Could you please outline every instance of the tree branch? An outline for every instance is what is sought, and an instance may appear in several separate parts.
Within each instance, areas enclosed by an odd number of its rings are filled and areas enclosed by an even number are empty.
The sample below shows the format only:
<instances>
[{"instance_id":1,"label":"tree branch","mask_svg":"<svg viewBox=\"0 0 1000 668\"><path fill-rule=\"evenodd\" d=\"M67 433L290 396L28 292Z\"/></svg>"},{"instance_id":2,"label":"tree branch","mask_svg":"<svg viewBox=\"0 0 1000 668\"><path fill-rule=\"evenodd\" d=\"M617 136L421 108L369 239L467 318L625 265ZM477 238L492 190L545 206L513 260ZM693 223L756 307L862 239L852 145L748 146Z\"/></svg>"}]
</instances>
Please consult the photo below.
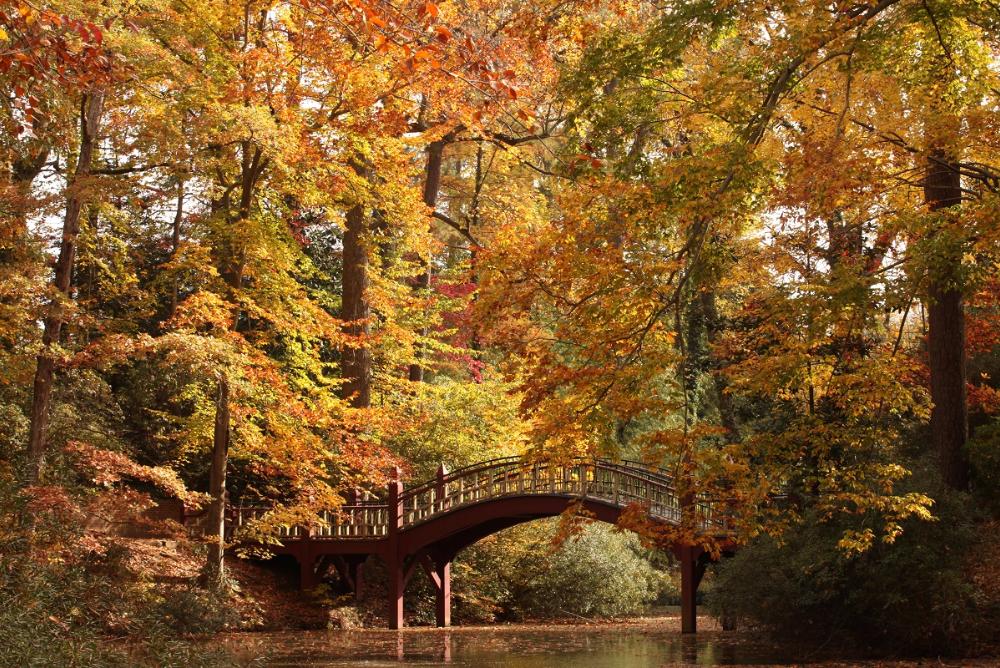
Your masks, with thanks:
<instances>
[{"instance_id":1,"label":"tree branch","mask_svg":"<svg viewBox=\"0 0 1000 668\"><path fill-rule=\"evenodd\" d=\"M97 175L121 175L133 173L143 172L163 167L170 167L174 163L165 162L156 164L142 165L129 165L118 167L112 167L94 168L91 173Z\"/></svg>"},{"instance_id":2,"label":"tree branch","mask_svg":"<svg viewBox=\"0 0 1000 668\"><path fill-rule=\"evenodd\" d=\"M471 232L446 214L436 210L430 215L434 218L443 222L458 232L467 240L477 248L482 248L482 245L472 236Z\"/></svg>"}]
</instances>

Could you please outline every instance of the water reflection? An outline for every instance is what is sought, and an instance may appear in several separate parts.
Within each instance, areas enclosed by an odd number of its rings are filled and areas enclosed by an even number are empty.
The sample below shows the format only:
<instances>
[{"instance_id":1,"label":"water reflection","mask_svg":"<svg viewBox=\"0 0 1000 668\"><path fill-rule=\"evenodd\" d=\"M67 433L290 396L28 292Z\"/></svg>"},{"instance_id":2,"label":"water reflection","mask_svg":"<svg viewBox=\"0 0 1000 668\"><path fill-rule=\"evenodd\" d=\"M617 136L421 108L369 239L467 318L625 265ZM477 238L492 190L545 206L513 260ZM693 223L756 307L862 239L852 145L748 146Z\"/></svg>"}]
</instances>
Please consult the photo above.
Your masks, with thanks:
<instances>
[{"instance_id":1,"label":"water reflection","mask_svg":"<svg viewBox=\"0 0 1000 668\"><path fill-rule=\"evenodd\" d=\"M400 631L313 631L234 635L226 640L247 665L340 667L345 666L473 666L485 668L551 668L567 666L593 668L638 668L689 665L746 665L809 661L807 653L768 644L755 636L718 631L703 632L694 637L680 635L675 628L651 627L568 626L459 628L447 630L411 629Z\"/></svg>"}]
</instances>

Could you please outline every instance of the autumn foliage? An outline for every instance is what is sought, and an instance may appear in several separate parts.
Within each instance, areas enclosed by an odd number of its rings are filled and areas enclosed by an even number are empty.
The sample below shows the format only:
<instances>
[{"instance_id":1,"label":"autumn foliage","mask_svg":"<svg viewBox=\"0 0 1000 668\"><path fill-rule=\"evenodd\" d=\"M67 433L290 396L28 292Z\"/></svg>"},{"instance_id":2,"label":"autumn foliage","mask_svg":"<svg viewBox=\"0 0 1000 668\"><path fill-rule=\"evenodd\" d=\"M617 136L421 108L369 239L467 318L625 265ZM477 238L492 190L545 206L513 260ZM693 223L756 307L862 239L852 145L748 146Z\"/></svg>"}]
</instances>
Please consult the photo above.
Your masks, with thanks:
<instances>
[{"instance_id":1,"label":"autumn foliage","mask_svg":"<svg viewBox=\"0 0 1000 668\"><path fill-rule=\"evenodd\" d=\"M0 11L0 476L21 509L81 527L96 513L141 513L166 496L199 513L222 454L227 502L271 505L261 536L283 523L311 524L355 490L381 494L392 466L420 479L436 468L504 455L637 458L673 473L681 496L725 502L743 543L814 522L833 522L838 552L845 558L895 543L910 522L934 520L936 484L994 500L1000 346L1000 175L997 61L1000 27L994 6L970 0L888 0L865 2L554 1L175 0L154 3L9 0ZM628 525L654 544L668 540L632 512ZM910 485L913 469L938 469L934 483ZM221 384L229 388L224 425L218 401ZM53 544L38 538L36 558Z\"/></svg>"}]
</instances>

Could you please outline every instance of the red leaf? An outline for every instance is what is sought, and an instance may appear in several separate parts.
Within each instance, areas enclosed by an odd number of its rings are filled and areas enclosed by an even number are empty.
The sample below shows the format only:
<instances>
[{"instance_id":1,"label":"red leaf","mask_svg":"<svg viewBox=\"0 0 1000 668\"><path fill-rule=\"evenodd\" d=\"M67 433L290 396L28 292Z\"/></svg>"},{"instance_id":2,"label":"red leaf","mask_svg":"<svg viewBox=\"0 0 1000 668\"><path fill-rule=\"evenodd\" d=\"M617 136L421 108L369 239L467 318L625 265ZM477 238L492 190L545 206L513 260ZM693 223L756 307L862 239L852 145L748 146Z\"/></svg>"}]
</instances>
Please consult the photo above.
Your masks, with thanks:
<instances>
[{"instance_id":1,"label":"red leaf","mask_svg":"<svg viewBox=\"0 0 1000 668\"><path fill-rule=\"evenodd\" d=\"M439 26L435 26L436 39L443 43L447 43L451 39L452 35L451 31L444 26L437 25Z\"/></svg>"}]
</instances>

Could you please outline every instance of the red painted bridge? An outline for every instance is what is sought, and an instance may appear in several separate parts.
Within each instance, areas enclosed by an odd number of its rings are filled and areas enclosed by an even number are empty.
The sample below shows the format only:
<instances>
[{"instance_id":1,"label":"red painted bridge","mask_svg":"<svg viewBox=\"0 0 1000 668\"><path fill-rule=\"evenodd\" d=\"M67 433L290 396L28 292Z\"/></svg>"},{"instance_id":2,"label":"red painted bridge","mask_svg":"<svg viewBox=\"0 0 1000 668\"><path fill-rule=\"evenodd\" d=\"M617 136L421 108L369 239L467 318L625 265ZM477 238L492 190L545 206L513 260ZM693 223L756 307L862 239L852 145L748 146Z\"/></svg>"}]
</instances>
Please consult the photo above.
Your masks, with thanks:
<instances>
[{"instance_id":1,"label":"red painted bridge","mask_svg":"<svg viewBox=\"0 0 1000 668\"><path fill-rule=\"evenodd\" d=\"M386 502L354 502L322 515L323 524L316 528L290 526L280 528L280 545L269 547L272 552L294 556L299 564L303 589L317 585L319 575L331 561L357 596L364 588L363 563L373 554L385 562L389 576L388 619L391 629L403 627L403 598L406 584L419 565L426 573L436 590L438 627L450 626L450 568L456 553L486 536L516 524L561 514L575 502L599 520L615 524L624 511L638 503L652 522L678 526L685 520L700 537L721 541L725 549L732 549L731 532L724 515L716 505L706 501L682 502L668 472L630 461L578 460L568 463L530 462L514 457L492 460L450 472L440 469L435 479L405 490L398 472L389 484ZM698 545L675 543L669 546L681 561L682 632L696 631L696 590L711 555ZM229 529L237 540L242 525L267 515L269 508L232 508Z\"/></svg>"}]
</instances>

